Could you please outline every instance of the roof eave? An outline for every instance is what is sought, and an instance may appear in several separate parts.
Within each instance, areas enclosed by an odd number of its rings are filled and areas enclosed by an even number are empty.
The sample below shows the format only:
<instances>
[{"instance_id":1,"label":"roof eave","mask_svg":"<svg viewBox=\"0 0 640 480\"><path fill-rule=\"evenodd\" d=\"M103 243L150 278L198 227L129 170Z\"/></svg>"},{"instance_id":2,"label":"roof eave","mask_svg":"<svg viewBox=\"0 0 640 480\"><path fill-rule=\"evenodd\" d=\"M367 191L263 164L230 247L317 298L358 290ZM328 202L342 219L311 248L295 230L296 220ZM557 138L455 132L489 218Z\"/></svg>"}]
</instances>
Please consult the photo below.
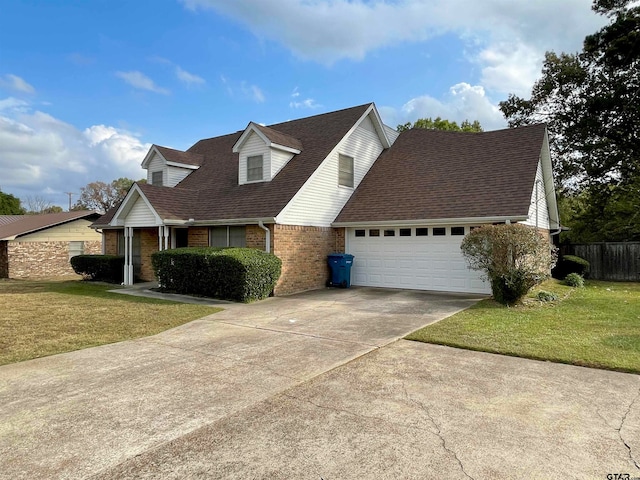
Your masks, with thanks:
<instances>
[{"instance_id":1,"label":"roof eave","mask_svg":"<svg viewBox=\"0 0 640 480\"><path fill-rule=\"evenodd\" d=\"M427 219L391 220L386 220L382 221L378 220L364 221L333 222L331 227L367 227L400 226L431 225L448 225L464 223L464 224L477 223L475 224L502 223L507 221L514 222L527 221L528 215L507 215L505 216L473 217L443 218Z\"/></svg>"}]
</instances>

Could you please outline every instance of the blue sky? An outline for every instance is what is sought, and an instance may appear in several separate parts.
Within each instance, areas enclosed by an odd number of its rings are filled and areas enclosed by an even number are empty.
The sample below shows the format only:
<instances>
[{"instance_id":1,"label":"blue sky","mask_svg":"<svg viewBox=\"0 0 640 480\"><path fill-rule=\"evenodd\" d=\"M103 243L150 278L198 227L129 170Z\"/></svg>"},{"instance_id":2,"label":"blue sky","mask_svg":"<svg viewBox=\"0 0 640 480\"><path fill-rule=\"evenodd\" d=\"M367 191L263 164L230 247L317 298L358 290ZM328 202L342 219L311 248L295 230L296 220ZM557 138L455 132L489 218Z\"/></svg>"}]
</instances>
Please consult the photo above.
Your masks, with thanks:
<instances>
[{"instance_id":1,"label":"blue sky","mask_svg":"<svg viewBox=\"0 0 640 480\"><path fill-rule=\"evenodd\" d=\"M579 51L583 38L604 24L604 19L590 12L590 0L482 0L164 0L124 2L116 0L34 1L3 2L0 19L0 189L22 199L39 197L66 208L70 191L76 199L81 187L94 180L110 181L118 177L143 178L140 163L152 143L184 150L200 139L242 130L249 121L270 124L375 101L385 123L392 126L419 118L440 116L457 121L478 119L487 131L506 126L496 105L511 92L526 96L538 77L545 50Z\"/></svg>"}]
</instances>

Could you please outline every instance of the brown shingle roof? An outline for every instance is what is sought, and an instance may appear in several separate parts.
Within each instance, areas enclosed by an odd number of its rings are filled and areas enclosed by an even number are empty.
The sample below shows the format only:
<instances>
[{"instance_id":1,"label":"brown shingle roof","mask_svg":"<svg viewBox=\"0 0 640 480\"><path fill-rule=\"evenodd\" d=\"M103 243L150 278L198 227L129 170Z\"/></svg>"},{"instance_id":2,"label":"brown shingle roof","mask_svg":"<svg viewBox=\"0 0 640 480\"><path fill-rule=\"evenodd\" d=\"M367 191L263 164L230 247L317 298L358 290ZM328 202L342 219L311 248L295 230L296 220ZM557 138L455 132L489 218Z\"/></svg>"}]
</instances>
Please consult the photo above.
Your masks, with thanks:
<instances>
[{"instance_id":1,"label":"brown shingle roof","mask_svg":"<svg viewBox=\"0 0 640 480\"><path fill-rule=\"evenodd\" d=\"M270 126L274 130L298 139L304 146L304 150L293 157L271 181L238 185L238 154L232 153L232 148L239 138L242 132L200 141L187 151L204 155L205 161L201 167L183 180L175 189L199 190L199 199L189 218L200 220L256 218L271 218L277 216L331 151L372 104L367 104L356 107L282 123Z\"/></svg>"},{"instance_id":2,"label":"brown shingle roof","mask_svg":"<svg viewBox=\"0 0 640 480\"><path fill-rule=\"evenodd\" d=\"M545 131L545 124L475 134L414 129L402 133L391 148L382 153L336 219L335 223L401 221L436 219L475 218L505 216L527 216Z\"/></svg>"},{"instance_id":3,"label":"brown shingle roof","mask_svg":"<svg viewBox=\"0 0 640 480\"><path fill-rule=\"evenodd\" d=\"M167 147L163 147L158 145L153 146L161 153L164 158L168 161L189 165L196 166L200 166L203 162L203 156L198 154L176 150Z\"/></svg>"},{"instance_id":4,"label":"brown shingle roof","mask_svg":"<svg viewBox=\"0 0 640 480\"><path fill-rule=\"evenodd\" d=\"M84 218L90 220L94 220L100 215L93 211L73 211L71 212L65 212L34 215L21 215L9 222L0 224L0 240L11 240L17 237L55 226L79 219Z\"/></svg>"},{"instance_id":5,"label":"brown shingle roof","mask_svg":"<svg viewBox=\"0 0 640 480\"><path fill-rule=\"evenodd\" d=\"M212 220L273 218L278 215L330 152L354 125L372 104L367 104L355 107L264 127L257 125L273 142L303 150L295 155L271 181L238 185L238 155L231 150L243 132L201 140L183 153L203 157L202 165L173 188L140 184L140 188L162 218L203 221ZM95 222L94 227L108 225L119 207L115 207Z\"/></svg>"},{"instance_id":6,"label":"brown shingle roof","mask_svg":"<svg viewBox=\"0 0 640 480\"><path fill-rule=\"evenodd\" d=\"M302 142L298 139L290 135L285 134L274 129L257 124L254 124L271 142L280 145L302 151Z\"/></svg>"}]
</instances>

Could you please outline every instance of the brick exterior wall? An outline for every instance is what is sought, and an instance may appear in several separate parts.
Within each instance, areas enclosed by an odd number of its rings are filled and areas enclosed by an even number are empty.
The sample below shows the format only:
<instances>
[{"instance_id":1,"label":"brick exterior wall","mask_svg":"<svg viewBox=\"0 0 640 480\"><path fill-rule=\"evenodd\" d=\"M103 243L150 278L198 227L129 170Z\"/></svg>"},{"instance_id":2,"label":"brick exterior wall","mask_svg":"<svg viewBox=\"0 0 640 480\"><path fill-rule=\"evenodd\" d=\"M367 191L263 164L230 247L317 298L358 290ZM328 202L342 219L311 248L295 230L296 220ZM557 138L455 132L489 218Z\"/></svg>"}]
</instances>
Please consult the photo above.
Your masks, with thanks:
<instances>
[{"instance_id":1,"label":"brick exterior wall","mask_svg":"<svg viewBox=\"0 0 640 480\"><path fill-rule=\"evenodd\" d=\"M257 225L246 225L246 248L254 248L262 250L265 250L266 246L266 232L262 228ZM271 245L270 250L273 254L274 245L273 247L274 229L274 225L264 225L270 230L271 234Z\"/></svg>"},{"instance_id":2,"label":"brick exterior wall","mask_svg":"<svg viewBox=\"0 0 640 480\"><path fill-rule=\"evenodd\" d=\"M121 229L119 230L103 230L103 238L105 249L105 254L110 255L118 255L118 236L123 235L123 230Z\"/></svg>"},{"instance_id":3,"label":"brick exterior wall","mask_svg":"<svg viewBox=\"0 0 640 480\"><path fill-rule=\"evenodd\" d=\"M209 246L209 227L189 227L188 230L188 247L205 247Z\"/></svg>"},{"instance_id":4,"label":"brick exterior wall","mask_svg":"<svg viewBox=\"0 0 640 480\"><path fill-rule=\"evenodd\" d=\"M13 241L8 243L7 253L8 259L8 278L42 278L66 276L76 276L69 262L69 241L49 242L21 242ZM102 241L84 241L84 254L100 254L102 250Z\"/></svg>"},{"instance_id":5,"label":"brick exterior wall","mask_svg":"<svg viewBox=\"0 0 640 480\"><path fill-rule=\"evenodd\" d=\"M275 295L284 295L313 289L324 288L329 277L329 268L327 264L327 254L334 252L345 253L345 228L339 228L280 225L267 225L271 232L271 251L282 260L282 275L275 289ZM138 275L140 281L151 281L155 280L151 263L151 254L158 250L158 233L156 228L136 229L140 233L141 255L141 264ZM265 250L266 232L257 225L246 225L246 247ZM209 227L190 227L188 231L188 247L209 246ZM117 236L121 234L122 230L104 230L105 254L117 254Z\"/></svg>"},{"instance_id":6,"label":"brick exterior wall","mask_svg":"<svg viewBox=\"0 0 640 480\"><path fill-rule=\"evenodd\" d=\"M327 262L327 255L337 250L344 252L344 229L335 229L328 227L319 227L280 225L275 225L273 243L273 253L282 260L282 275L275 289L275 295L283 295L325 287L330 274ZM343 249L337 249L340 245Z\"/></svg>"},{"instance_id":7,"label":"brick exterior wall","mask_svg":"<svg viewBox=\"0 0 640 480\"><path fill-rule=\"evenodd\" d=\"M140 238L140 270L135 272L139 280L144 281L154 281L155 277L152 266L151 255L159 249L159 245L158 228L144 228L142 229L134 229L139 232Z\"/></svg>"},{"instance_id":8,"label":"brick exterior wall","mask_svg":"<svg viewBox=\"0 0 640 480\"><path fill-rule=\"evenodd\" d=\"M0 278L9 278L9 272L8 267L9 269L8 258L8 241L0 241Z\"/></svg>"}]
</instances>

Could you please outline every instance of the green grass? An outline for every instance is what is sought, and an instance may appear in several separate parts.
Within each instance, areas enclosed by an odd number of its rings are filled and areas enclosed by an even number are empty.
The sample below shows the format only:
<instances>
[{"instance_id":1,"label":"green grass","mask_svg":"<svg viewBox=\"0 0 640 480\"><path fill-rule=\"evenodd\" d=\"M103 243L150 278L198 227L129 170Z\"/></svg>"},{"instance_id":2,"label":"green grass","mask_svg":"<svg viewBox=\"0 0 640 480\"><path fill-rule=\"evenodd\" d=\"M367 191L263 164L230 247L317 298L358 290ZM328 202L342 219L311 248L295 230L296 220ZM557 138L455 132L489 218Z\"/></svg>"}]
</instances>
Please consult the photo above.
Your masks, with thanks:
<instances>
[{"instance_id":1,"label":"green grass","mask_svg":"<svg viewBox=\"0 0 640 480\"><path fill-rule=\"evenodd\" d=\"M112 285L78 281L36 281L0 280L0 365L121 341L152 335L219 311L219 309L201 305L192 305L141 297L137 297L107 292L119 287Z\"/></svg>"},{"instance_id":2,"label":"green grass","mask_svg":"<svg viewBox=\"0 0 640 480\"><path fill-rule=\"evenodd\" d=\"M491 300L484 300L462 312L410 334L407 339L468 349L563 363L635 373L640 373L640 284L587 281L585 288L570 288L552 279L530 294L522 306L507 308ZM540 289L556 293L560 299L553 302L543 303L534 298Z\"/></svg>"}]
</instances>

